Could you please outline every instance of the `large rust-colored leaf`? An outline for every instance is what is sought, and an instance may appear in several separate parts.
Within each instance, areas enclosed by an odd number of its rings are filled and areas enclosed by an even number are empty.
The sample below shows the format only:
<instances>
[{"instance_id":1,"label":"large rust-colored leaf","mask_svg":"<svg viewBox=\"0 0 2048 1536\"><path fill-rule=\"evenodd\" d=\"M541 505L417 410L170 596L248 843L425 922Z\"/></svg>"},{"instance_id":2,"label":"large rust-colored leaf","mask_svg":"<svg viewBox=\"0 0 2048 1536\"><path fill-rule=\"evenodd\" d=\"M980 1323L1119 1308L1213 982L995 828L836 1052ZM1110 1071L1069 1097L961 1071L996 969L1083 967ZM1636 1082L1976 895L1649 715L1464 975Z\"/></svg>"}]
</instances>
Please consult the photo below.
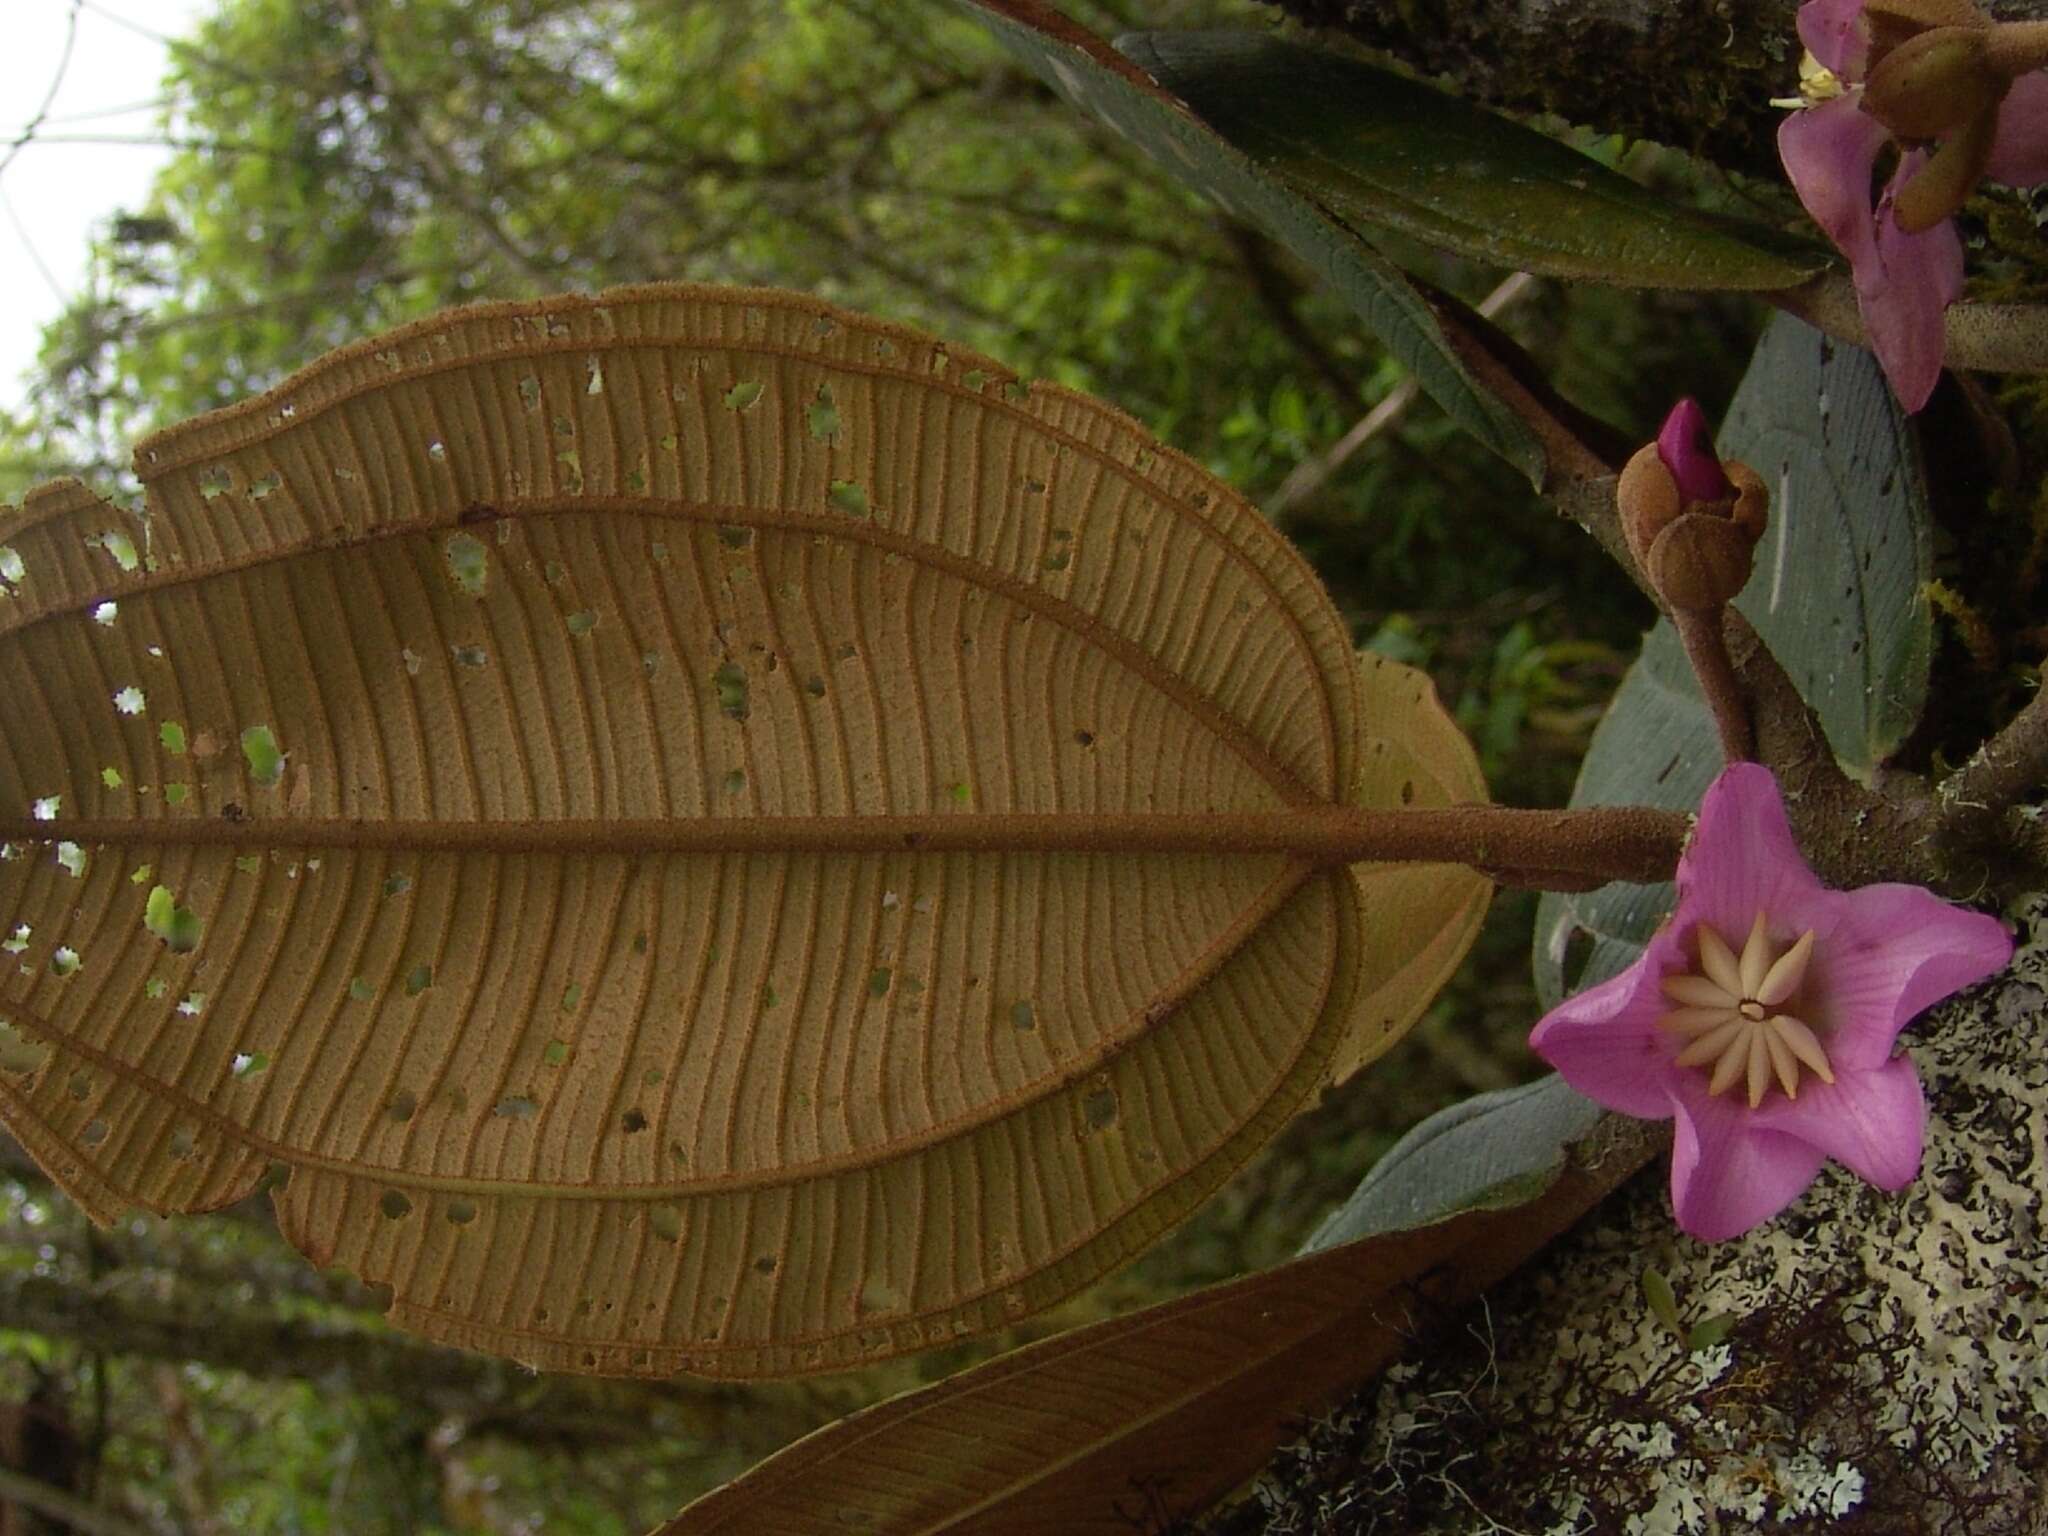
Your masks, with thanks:
<instances>
[{"instance_id":1,"label":"large rust-colored leaf","mask_svg":"<svg viewBox=\"0 0 2048 1536\"><path fill-rule=\"evenodd\" d=\"M784 293L661 288L457 312L331 356L270 394L143 443L146 530L72 483L47 487L1 523L0 925L13 952L0 984L0 1118L93 1215L214 1208L272 1176L281 1228L309 1255L393 1288L395 1319L435 1338L565 1370L746 1375L830 1368L996 1326L1051 1302L1137 1252L1217 1185L1321 1083L1384 1048L1444 980L1476 926L1487 882L1442 865L1348 869L1255 831L1352 803L1432 805L1482 796L1470 753L1419 677L1384 662L1362 669L1312 572L1237 496L1111 410L923 338Z\"/></svg>"},{"instance_id":2,"label":"large rust-colored leaf","mask_svg":"<svg viewBox=\"0 0 2048 1536\"><path fill-rule=\"evenodd\" d=\"M688 1508L657 1536L802 1536L845 1529L873 1536L1125 1535L1195 1513L1255 1473L1287 1430L1396 1358L1422 1328L1504 1277L1648 1159L1659 1139L1639 1122L1610 1122L1556 1170L1530 1202L1350 1242L1243 1279L1039 1342L816 1431Z\"/></svg>"}]
</instances>

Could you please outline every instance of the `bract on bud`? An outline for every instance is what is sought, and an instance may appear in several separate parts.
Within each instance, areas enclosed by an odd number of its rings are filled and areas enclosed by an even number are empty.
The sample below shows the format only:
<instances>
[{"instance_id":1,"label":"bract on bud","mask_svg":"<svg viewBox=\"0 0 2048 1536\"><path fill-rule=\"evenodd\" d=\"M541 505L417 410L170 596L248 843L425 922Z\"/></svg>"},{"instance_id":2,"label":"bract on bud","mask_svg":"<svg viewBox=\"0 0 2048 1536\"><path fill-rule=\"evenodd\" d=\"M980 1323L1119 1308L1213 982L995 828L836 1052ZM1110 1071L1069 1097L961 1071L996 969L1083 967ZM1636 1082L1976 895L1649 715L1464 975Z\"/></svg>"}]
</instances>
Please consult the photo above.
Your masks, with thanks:
<instances>
[{"instance_id":1,"label":"bract on bud","mask_svg":"<svg viewBox=\"0 0 2048 1536\"><path fill-rule=\"evenodd\" d=\"M1922 167L1905 178L1891 199L1894 222L1902 232L1910 235L1932 229L1954 215L1962 206L1990 161L1998 119L1995 113L1984 113L1962 125L1938 146Z\"/></svg>"},{"instance_id":2,"label":"bract on bud","mask_svg":"<svg viewBox=\"0 0 2048 1536\"><path fill-rule=\"evenodd\" d=\"M1980 26L1946 26L1919 33L1888 51L1871 69L1864 89L1863 110L1903 141L1933 140L1981 117L1994 118L2011 82L1992 67L1986 56L1987 29Z\"/></svg>"},{"instance_id":3,"label":"bract on bud","mask_svg":"<svg viewBox=\"0 0 2048 1536\"><path fill-rule=\"evenodd\" d=\"M1638 451L1625 466L1616 492L1625 539L1650 585L1673 609L1706 609L1730 602L1746 584L1766 519L1767 493L1760 478L1744 464L1720 461L1710 448L1703 411L1688 398L1670 412L1656 442Z\"/></svg>"},{"instance_id":4,"label":"bract on bud","mask_svg":"<svg viewBox=\"0 0 2048 1536\"><path fill-rule=\"evenodd\" d=\"M1986 24L1990 18L1971 0L1867 0L1862 9L1863 19L1880 45L1888 41L1887 33L1909 35L1935 27Z\"/></svg>"}]
</instances>

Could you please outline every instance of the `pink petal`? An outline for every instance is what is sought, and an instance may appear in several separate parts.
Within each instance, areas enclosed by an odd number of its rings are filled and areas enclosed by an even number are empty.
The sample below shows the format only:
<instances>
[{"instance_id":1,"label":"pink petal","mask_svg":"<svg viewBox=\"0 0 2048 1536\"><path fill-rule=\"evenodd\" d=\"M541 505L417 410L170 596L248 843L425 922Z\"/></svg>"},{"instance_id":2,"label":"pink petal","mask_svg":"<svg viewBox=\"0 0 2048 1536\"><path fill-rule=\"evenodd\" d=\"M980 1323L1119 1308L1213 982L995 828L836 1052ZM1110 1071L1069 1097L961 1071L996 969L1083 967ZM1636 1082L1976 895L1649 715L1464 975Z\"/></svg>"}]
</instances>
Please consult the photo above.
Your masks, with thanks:
<instances>
[{"instance_id":1,"label":"pink petal","mask_svg":"<svg viewBox=\"0 0 2048 1536\"><path fill-rule=\"evenodd\" d=\"M1808 1078L1795 1101L1775 1094L1751 1114L1759 1135L1781 1133L1837 1160L1871 1184L1886 1190L1902 1189L1916 1178L1923 1151L1926 1111L1922 1088L1910 1059L1898 1056L1872 1071L1839 1071L1834 1085Z\"/></svg>"},{"instance_id":2,"label":"pink petal","mask_svg":"<svg viewBox=\"0 0 2048 1536\"><path fill-rule=\"evenodd\" d=\"M1805 1020L1822 1035L1832 1063L1851 1072L1876 1069L1889 1060L1898 1031L1930 1005L2003 969L2011 957L2012 941L1997 919L1951 905L1919 886L1886 883L1840 894L1837 921L1816 946L1804 990L1812 1011Z\"/></svg>"},{"instance_id":3,"label":"pink petal","mask_svg":"<svg viewBox=\"0 0 2048 1536\"><path fill-rule=\"evenodd\" d=\"M1717 1241L1737 1236L1780 1212L1808 1186L1824 1162L1824 1152L1812 1142L1761 1128L1739 1092L1729 1096L1709 1097L1702 1084L1684 1086L1670 1096L1676 1119L1671 1178L1673 1210L1680 1227L1701 1240Z\"/></svg>"},{"instance_id":4,"label":"pink petal","mask_svg":"<svg viewBox=\"0 0 2048 1536\"><path fill-rule=\"evenodd\" d=\"M2014 186L2033 186L2048 181L2048 72L2035 72L2015 80L2000 108L1992 151L1986 174L1991 180Z\"/></svg>"},{"instance_id":5,"label":"pink petal","mask_svg":"<svg viewBox=\"0 0 2048 1536\"><path fill-rule=\"evenodd\" d=\"M1880 202L1877 218L1875 261L1852 266L1859 307L1872 347L1903 407L1910 413L1923 407L1939 378L1944 347L1943 312L1961 295L1964 273L1963 246L1951 220L1916 235L1900 231L1890 212L1891 197L1926 163L1927 153L1917 150L1906 154Z\"/></svg>"},{"instance_id":6,"label":"pink petal","mask_svg":"<svg viewBox=\"0 0 2048 1536\"><path fill-rule=\"evenodd\" d=\"M1565 1001L1543 1018L1531 1033L1530 1047L1561 1074L1572 1087L1611 1110L1647 1120L1670 1115L1666 1084L1679 1069L1672 1065L1675 1046L1654 1022L1669 1006L1658 991L1658 979L1679 964L1675 944L1660 932L1633 966L1612 978Z\"/></svg>"},{"instance_id":7,"label":"pink petal","mask_svg":"<svg viewBox=\"0 0 2048 1536\"><path fill-rule=\"evenodd\" d=\"M1658 456L1675 481L1685 502L1715 502L1734 494L1714 448L1711 429L1704 412L1695 400L1686 396L1669 412L1657 438Z\"/></svg>"},{"instance_id":8,"label":"pink petal","mask_svg":"<svg viewBox=\"0 0 2048 1536\"><path fill-rule=\"evenodd\" d=\"M1846 80L1861 80L1866 61L1869 43L1859 23L1865 0L1810 0L1798 10L1796 25L1802 44L1821 64Z\"/></svg>"},{"instance_id":9,"label":"pink petal","mask_svg":"<svg viewBox=\"0 0 2048 1536\"><path fill-rule=\"evenodd\" d=\"M1857 94L1789 114L1779 128L1778 143L1786 173L1806 210L1858 271L1875 256L1875 224L1869 186L1877 154L1890 137L1881 124L1861 111Z\"/></svg>"},{"instance_id":10,"label":"pink petal","mask_svg":"<svg viewBox=\"0 0 2048 1536\"><path fill-rule=\"evenodd\" d=\"M1783 944L1798 934L1777 932L1785 922L1819 928L1815 911L1827 922L1826 890L1807 867L1791 835L1776 780L1769 770L1753 762L1730 765L1710 786L1702 802L1697 828L1680 862L1677 877L1682 899L1674 925L1682 942L1695 922L1707 922L1732 944L1741 944L1760 909L1770 915L1772 932Z\"/></svg>"}]
</instances>

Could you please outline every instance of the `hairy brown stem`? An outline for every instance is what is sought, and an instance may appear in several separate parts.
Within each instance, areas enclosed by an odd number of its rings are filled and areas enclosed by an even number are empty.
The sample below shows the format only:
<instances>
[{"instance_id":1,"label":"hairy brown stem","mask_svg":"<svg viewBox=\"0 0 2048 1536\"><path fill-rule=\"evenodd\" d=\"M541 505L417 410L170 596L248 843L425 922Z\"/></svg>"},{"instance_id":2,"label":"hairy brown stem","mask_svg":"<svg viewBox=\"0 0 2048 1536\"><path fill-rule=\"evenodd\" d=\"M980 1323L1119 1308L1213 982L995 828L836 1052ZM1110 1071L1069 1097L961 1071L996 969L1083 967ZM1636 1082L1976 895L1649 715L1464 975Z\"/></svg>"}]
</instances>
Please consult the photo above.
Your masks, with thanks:
<instances>
[{"instance_id":1,"label":"hairy brown stem","mask_svg":"<svg viewBox=\"0 0 2048 1536\"><path fill-rule=\"evenodd\" d=\"M2048 688L2043 689L1940 786L1941 816L1944 832L1961 832L1999 820L2023 800L2040 794L2048 783Z\"/></svg>"},{"instance_id":2,"label":"hairy brown stem","mask_svg":"<svg viewBox=\"0 0 2048 1536\"><path fill-rule=\"evenodd\" d=\"M1012 813L505 822L183 820L172 822L73 819L0 821L0 840L15 844L71 842L83 847L202 847L268 850L374 850L383 852L607 855L757 853L1017 852L1290 854L1318 864L1420 862L1468 864L1511 883L1576 887L1612 880L1654 882L1670 878L1689 829L1688 817L1646 806L1529 810L1480 805L1388 811L1324 805L1265 812L1102 815Z\"/></svg>"},{"instance_id":3,"label":"hairy brown stem","mask_svg":"<svg viewBox=\"0 0 2048 1536\"><path fill-rule=\"evenodd\" d=\"M1707 609L1671 608L1671 617L1715 723L1726 763L1753 761L1757 755L1748 702L1735 673L1724 641L1722 620L1725 606Z\"/></svg>"},{"instance_id":4,"label":"hairy brown stem","mask_svg":"<svg viewBox=\"0 0 2048 1536\"><path fill-rule=\"evenodd\" d=\"M2006 21L1993 24L1985 41L1985 60L2002 74L2014 79L2048 65L2048 21Z\"/></svg>"},{"instance_id":5,"label":"hairy brown stem","mask_svg":"<svg viewBox=\"0 0 2048 1536\"><path fill-rule=\"evenodd\" d=\"M2007 870L2036 871L2048 852L2048 834L2039 818L2023 808L2023 803L2048 789L2048 689L2042 689L1964 765L1940 784L1934 795L1934 845L1943 863L1988 885L2003 883Z\"/></svg>"},{"instance_id":6,"label":"hairy brown stem","mask_svg":"<svg viewBox=\"0 0 2048 1536\"><path fill-rule=\"evenodd\" d=\"M1944 362L1950 369L2033 374L2048 371L2048 315L2039 304L1967 302L1953 305L1943 314ZM1867 346L1870 338L1861 318L1851 279L1839 270L1829 270L1793 288L1766 293L1758 296L1839 340Z\"/></svg>"}]
</instances>

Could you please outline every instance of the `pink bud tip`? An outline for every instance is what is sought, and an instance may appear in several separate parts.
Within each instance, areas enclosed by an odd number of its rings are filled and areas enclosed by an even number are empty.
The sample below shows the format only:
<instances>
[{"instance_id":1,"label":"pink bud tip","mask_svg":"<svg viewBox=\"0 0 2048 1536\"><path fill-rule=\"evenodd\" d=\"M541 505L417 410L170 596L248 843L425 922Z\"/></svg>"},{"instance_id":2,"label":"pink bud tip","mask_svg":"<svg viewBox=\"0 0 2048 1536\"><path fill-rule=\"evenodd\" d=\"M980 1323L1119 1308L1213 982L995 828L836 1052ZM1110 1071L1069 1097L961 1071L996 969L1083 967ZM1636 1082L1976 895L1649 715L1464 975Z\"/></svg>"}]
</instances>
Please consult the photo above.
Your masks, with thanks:
<instances>
[{"instance_id":1,"label":"pink bud tip","mask_svg":"<svg viewBox=\"0 0 2048 1536\"><path fill-rule=\"evenodd\" d=\"M1719 502L1735 494L1714 450L1708 420L1698 403L1688 396L1677 403L1665 420L1657 439L1658 457L1673 476L1684 503Z\"/></svg>"}]
</instances>

